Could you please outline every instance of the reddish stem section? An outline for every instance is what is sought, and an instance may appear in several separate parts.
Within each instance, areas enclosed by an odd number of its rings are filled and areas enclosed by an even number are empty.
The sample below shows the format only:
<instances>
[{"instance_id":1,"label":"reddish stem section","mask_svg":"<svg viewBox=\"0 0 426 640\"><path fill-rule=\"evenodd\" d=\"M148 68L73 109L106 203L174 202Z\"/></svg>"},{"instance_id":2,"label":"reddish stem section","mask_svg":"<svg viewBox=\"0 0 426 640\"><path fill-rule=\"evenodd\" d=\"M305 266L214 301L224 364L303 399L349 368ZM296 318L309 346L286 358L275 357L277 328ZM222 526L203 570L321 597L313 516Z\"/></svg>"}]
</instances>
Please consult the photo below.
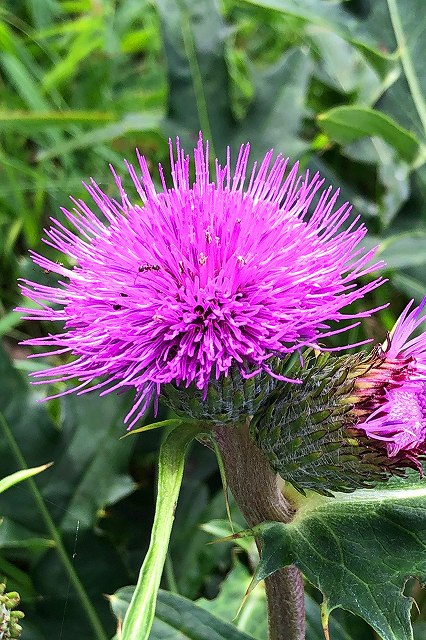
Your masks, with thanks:
<instances>
[{"instance_id":1,"label":"reddish stem section","mask_svg":"<svg viewBox=\"0 0 426 640\"><path fill-rule=\"evenodd\" d=\"M227 480L237 503L250 528L265 521L275 521L287 523L293 518L294 511L279 489L276 476L263 454L249 436L248 425L229 425L216 428L215 436L223 461ZM265 580L266 591L268 606L269 640L305 640L304 586L301 572L292 564L278 571Z\"/></svg>"}]
</instances>

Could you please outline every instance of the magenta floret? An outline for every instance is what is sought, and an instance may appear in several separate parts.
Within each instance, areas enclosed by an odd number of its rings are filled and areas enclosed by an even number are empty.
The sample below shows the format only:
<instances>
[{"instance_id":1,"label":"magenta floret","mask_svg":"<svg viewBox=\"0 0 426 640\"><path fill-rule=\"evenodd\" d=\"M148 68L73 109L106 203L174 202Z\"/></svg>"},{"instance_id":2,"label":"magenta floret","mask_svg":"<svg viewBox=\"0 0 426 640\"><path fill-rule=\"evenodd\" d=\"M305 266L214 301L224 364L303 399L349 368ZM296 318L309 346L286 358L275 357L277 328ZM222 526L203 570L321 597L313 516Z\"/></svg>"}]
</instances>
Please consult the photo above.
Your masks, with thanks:
<instances>
[{"instance_id":1,"label":"magenta floret","mask_svg":"<svg viewBox=\"0 0 426 640\"><path fill-rule=\"evenodd\" d=\"M385 347L383 356L388 366L385 370L389 372L389 380L383 375L382 383L384 392L370 416L356 427L364 430L369 437L386 442L389 457L402 456L412 460L420 470L421 466L417 458L426 454L426 331L412 338L413 333L426 319L426 315L423 311L426 305L426 296L419 306L410 311L413 301L408 304L396 322Z\"/></svg>"}]
</instances>

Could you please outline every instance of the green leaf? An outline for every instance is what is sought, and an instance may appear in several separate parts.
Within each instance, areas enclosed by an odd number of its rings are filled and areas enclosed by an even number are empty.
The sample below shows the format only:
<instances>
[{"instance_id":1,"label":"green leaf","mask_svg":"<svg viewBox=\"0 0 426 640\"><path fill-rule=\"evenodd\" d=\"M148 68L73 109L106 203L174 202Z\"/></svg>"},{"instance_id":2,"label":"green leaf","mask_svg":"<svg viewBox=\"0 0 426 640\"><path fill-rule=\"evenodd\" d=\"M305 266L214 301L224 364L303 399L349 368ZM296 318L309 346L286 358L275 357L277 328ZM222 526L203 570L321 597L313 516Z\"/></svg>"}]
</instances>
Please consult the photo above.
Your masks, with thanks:
<instances>
[{"instance_id":1,"label":"green leaf","mask_svg":"<svg viewBox=\"0 0 426 640\"><path fill-rule=\"evenodd\" d=\"M173 427L175 428L180 426L189 421L179 418L174 419L169 419L149 424L136 429L133 429L125 434L121 439L127 438L127 437L138 434L143 433L147 431L152 430L159 428Z\"/></svg>"},{"instance_id":2,"label":"green leaf","mask_svg":"<svg viewBox=\"0 0 426 640\"><path fill-rule=\"evenodd\" d=\"M424 297L425 293L425 283L417 279L402 273L395 273L392 277L392 283L399 291L403 292L406 296L410 298L414 298L417 303L420 303Z\"/></svg>"},{"instance_id":3,"label":"green leaf","mask_svg":"<svg viewBox=\"0 0 426 640\"><path fill-rule=\"evenodd\" d=\"M426 579L426 486L420 480L391 481L384 490L361 490L351 494L339 494L334 498L294 496L298 509L294 520L286 525L279 523L265 523L251 530L261 541L263 551L253 584L287 565L296 564L310 582L322 592L324 598L322 608L325 624L332 609L341 607L363 618L385 640L412 640L410 617L412 599L402 595L407 578L414 575L423 583Z\"/></svg>"},{"instance_id":4,"label":"green leaf","mask_svg":"<svg viewBox=\"0 0 426 640\"><path fill-rule=\"evenodd\" d=\"M221 586L219 594L214 600L201 599L197 601L198 605L226 621L232 622L239 630L250 634L258 640L264 640L268 637L267 624L266 596L264 588L259 587L250 593L244 603L238 616L235 617L239 607L243 601L251 581L251 575L245 566L237 560L233 567L226 577ZM309 594L305 594L306 630L306 640L325 640L320 617L319 606ZM347 626L333 619L330 620L330 637L334 640L353 640L358 637L351 634L348 629L354 628L355 618L351 616ZM362 636L363 640L371 640L367 629L363 628L362 632L368 632Z\"/></svg>"},{"instance_id":5,"label":"green leaf","mask_svg":"<svg viewBox=\"0 0 426 640\"><path fill-rule=\"evenodd\" d=\"M19 57L8 53L0 53L0 65L5 75L9 77L11 83L15 85L16 89L20 94L26 105L31 109L37 111L48 110L50 105L48 101L40 90L40 88L36 80L28 70Z\"/></svg>"},{"instance_id":6,"label":"green leaf","mask_svg":"<svg viewBox=\"0 0 426 640\"><path fill-rule=\"evenodd\" d=\"M36 466L46 455L47 450L55 463L49 473L41 474L35 482L31 477L27 480L28 488L20 484L10 488L2 497L2 513L16 524L27 528L39 537L46 535L55 543L54 548L42 556L31 570L31 579L37 573L35 581L42 596L31 618L42 621L42 630L52 637L62 623L64 606L78 618L83 635L104 640L108 637L98 617L98 609L106 606L102 594L110 583L126 575L111 546L99 536L93 536L92 548L87 545L91 538L82 527L89 519L92 526L99 518L97 510L110 496L110 490L117 472L130 456L132 441L119 443L117 429L117 413L123 414L122 400L104 398L101 402L94 396L83 400L68 396L61 401L60 428L50 419L45 406L37 402L38 397L25 378L14 369L4 351L0 348L0 427L3 435L0 439L0 453L4 472L13 473L18 463L21 468ZM78 559L72 558L74 544L84 538L85 545L79 547ZM73 624L72 614L64 623L64 638L68 637L69 626ZM69 523L69 533L57 524L62 520ZM112 455L112 441L117 451ZM92 473L97 466L99 475ZM96 587L96 579L103 587ZM78 576L76 570L76 562L79 566ZM45 608L43 602L50 602Z\"/></svg>"},{"instance_id":7,"label":"green leaf","mask_svg":"<svg viewBox=\"0 0 426 640\"><path fill-rule=\"evenodd\" d=\"M127 465L135 443L132 439L119 441L119 429L124 410L123 402L113 397L99 399L94 395L79 399L69 394L61 401L63 446L65 447L55 465L56 497L56 505L63 498L62 506L65 510L60 517L60 526L62 531L72 533L78 521L80 529L92 528L99 518L99 511L109 503L111 494L117 491L116 482L121 481L126 494L131 480L127 474ZM90 439L86 436L90 429Z\"/></svg>"},{"instance_id":8,"label":"green leaf","mask_svg":"<svg viewBox=\"0 0 426 640\"><path fill-rule=\"evenodd\" d=\"M156 4L160 17L167 65L169 90L168 117L174 136L178 133L191 144L200 129L221 155L225 153L225 145L229 142L233 128L233 120L227 93L228 75L226 66L224 38L226 34L226 26L222 16L219 12L217 3L210 0L199 0L195 3L191 0L157 0Z\"/></svg>"},{"instance_id":9,"label":"green leaf","mask_svg":"<svg viewBox=\"0 0 426 640\"><path fill-rule=\"evenodd\" d=\"M251 634L259 640L265 640L267 636L267 624L266 597L264 589L259 587L251 592L246 599L238 616L235 616L244 600L252 578L247 568L237 560L221 585L219 595L212 600L200 599L196 602L211 613L227 621L232 622L241 630ZM360 627L363 633L362 640L370 640L369 629L365 623L346 612L347 621L338 621L333 616L330 620L330 632L332 640L353 640L354 636L348 631L356 627ZM309 594L305 592L306 630L306 640L325 640L320 618L319 606ZM202 527L216 535L225 535L232 532L227 521L216 521ZM247 538L233 539L234 544L244 543L255 547L255 543ZM250 565L255 564L253 551L250 558Z\"/></svg>"},{"instance_id":10,"label":"green leaf","mask_svg":"<svg viewBox=\"0 0 426 640\"><path fill-rule=\"evenodd\" d=\"M331 640L357 640L362 638L362 640L374 640L372 630L363 621L347 612L341 612L346 614L347 620L336 620L334 616L330 617L329 631ZM320 608L318 604L309 594L305 593L306 636L306 640L325 640L324 635L324 631L321 623Z\"/></svg>"},{"instance_id":11,"label":"green leaf","mask_svg":"<svg viewBox=\"0 0 426 640\"><path fill-rule=\"evenodd\" d=\"M332 32L348 41L362 53L364 57L382 78L384 82L389 83L395 69L395 56L389 54L384 51L379 38L375 39L369 29L360 21L354 19L353 15L335 3L322 0L244 0L245 3L268 9L272 9L285 15L299 19L309 26L319 27L325 31Z\"/></svg>"},{"instance_id":12,"label":"green leaf","mask_svg":"<svg viewBox=\"0 0 426 640\"><path fill-rule=\"evenodd\" d=\"M311 23L325 27L331 27L335 29L339 27L349 33L350 28L356 24L353 18L341 8L334 3L330 5L330 3L323 0L244 0L246 3L261 7L275 10L285 14L293 16Z\"/></svg>"},{"instance_id":13,"label":"green leaf","mask_svg":"<svg viewBox=\"0 0 426 640\"><path fill-rule=\"evenodd\" d=\"M150 640L254 640L253 636L249 635L238 630L232 625L211 614L184 597L160 590L158 594L154 623L151 632L146 635L136 636L141 640L146 637ZM119 621L123 619L134 588L129 586L121 589L108 598L112 609Z\"/></svg>"},{"instance_id":14,"label":"green leaf","mask_svg":"<svg viewBox=\"0 0 426 640\"><path fill-rule=\"evenodd\" d=\"M37 596L37 592L31 580L26 573L5 559L3 559L3 553L0 557L0 573L9 580L13 581L14 589L19 591L21 598L27 597L32 599Z\"/></svg>"},{"instance_id":15,"label":"green leaf","mask_svg":"<svg viewBox=\"0 0 426 640\"><path fill-rule=\"evenodd\" d=\"M426 622L420 622L414 624L414 640L423 640L426 636Z\"/></svg>"},{"instance_id":16,"label":"green leaf","mask_svg":"<svg viewBox=\"0 0 426 640\"><path fill-rule=\"evenodd\" d=\"M426 264L426 231L416 231L396 234L388 237L380 241L377 237L370 236L368 240L371 245L379 244L376 255L385 261L387 269L398 269Z\"/></svg>"},{"instance_id":17,"label":"green leaf","mask_svg":"<svg viewBox=\"0 0 426 640\"><path fill-rule=\"evenodd\" d=\"M392 242L384 242L385 246L382 252L377 253L386 261L387 268L394 269L399 269L417 265L422 265L426 264L426 233L419 232L416 234L402 234L398 237L392 238Z\"/></svg>"},{"instance_id":18,"label":"green leaf","mask_svg":"<svg viewBox=\"0 0 426 640\"><path fill-rule=\"evenodd\" d=\"M235 620L235 615L246 593L251 577L244 565L237 561L223 582L219 595L213 600L201 599L194 603L178 595L159 590L155 617L149 640L222 640L222 638L232 640L245 640L252 638L259 640L267 640L267 620L265 591L259 588L249 596L238 618ZM311 596L305 593L306 627L306 640L324 640L318 605ZM108 598L112 611L120 623L123 619L134 591L134 586L127 586L120 589ZM349 630L358 628L355 618L349 614L348 624L332 619L330 621L331 640L356 640ZM373 640L366 627L360 626L363 640ZM211 615L205 617L201 612L202 608ZM214 633L224 633L216 637Z\"/></svg>"},{"instance_id":19,"label":"green leaf","mask_svg":"<svg viewBox=\"0 0 426 640\"><path fill-rule=\"evenodd\" d=\"M63 141L51 147L42 150L37 153L37 161L44 161L82 149L97 147L103 143L111 142L119 138L136 133L155 131L160 125L163 118L163 113L154 111L137 114L126 114L119 122L115 122L103 127L90 130L81 134L74 139Z\"/></svg>"},{"instance_id":20,"label":"green leaf","mask_svg":"<svg viewBox=\"0 0 426 640\"><path fill-rule=\"evenodd\" d=\"M212 499L205 482L185 477L176 513L176 519L169 550L173 563L178 592L192 600L208 585L210 575L216 571L218 566L228 562L230 545L210 544L212 537L203 530L202 523L215 519L223 519L225 515L225 503L223 493L220 489ZM201 457L197 450L202 448L195 444L193 452L194 460L201 462ZM216 467L215 461L211 458L212 464Z\"/></svg>"},{"instance_id":21,"label":"green leaf","mask_svg":"<svg viewBox=\"0 0 426 640\"><path fill-rule=\"evenodd\" d=\"M350 106L346 105L333 108L326 112L318 115L318 124L329 137L340 144L346 144L367 136L378 136L397 150L401 157L410 162L414 161L419 153L420 146L415 136L409 131L400 126L391 118L383 113L363 106Z\"/></svg>"},{"instance_id":22,"label":"green leaf","mask_svg":"<svg viewBox=\"0 0 426 640\"><path fill-rule=\"evenodd\" d=\"M0 549L14 549L21 548L35 550L52 548L55 545L53 540L45 537L41 537L33 531L16 523L12 520L8 518L3 518L1 522L0 531Z\"/></svg>"},{"instance_id":23,"label":"green leaf","mask_svg":"<svg viewBox=\"0 0 426 640\"><path fill-rule=\"evenodd\" d=\"M378 14L371 16L370 22L375 21L377 27L386 28L389 20L393 30L397 48L397 52L400 58L404 74L398 82L394 84L384 96L382 103L382 108L393 116L406 127L418 133L423 140L426 134L426 103L425 99L426 79L423 56L426 45L426 18L423 0L411 0L409 10L404 0L381 0L373 10ZM388 13L385 20L380 20L380 14ZM389 33L391 29L385 29Z\"/></svg>"},{"instance_id":24,"label":"green leaf","mask_svg":"<svg viewBox=\"0 0 426 640\"><path fill-rule=\"evenodd\" d=\"M48 90L69 80L77 73L80 62L91 55L95 51L102 48L103 44L103 37L98 34L96 28L81 32L73 41L65 57L59 61L47 72L42 80L42 85L44 89Z\"/></svg>"},{"instance_id":25,"label":"green leaf","mask_svg":"<svg viewBox=\"0 0 426 640\"><path fill-rule=\"evenodd\" d=\"M249 140L254 156L258 156L264 153L272 147L279 146L286 155L296 158L308 149L308 145L298 136L306 109L305 104L306 94L312 68L312 62L308 54L302 50L293 48L283 54L279 60L273 65L268 66L265 70L253 72L253 76L255 88L255 96L245 118L240 127L233 136L234 144L238 145Z\"/></svg>"},{"instance_id":26,"label":"green leaf","mask_svg":"<svg viewBox=\"0 0 426 640\"><path fill-rule=\"evenodd\" d=\"M32 131L36 128L41 128L50 127L54 125L62 127L73 124L77 124L91 126L102 123L109 122L116 120L116 116L111 112L89 111L72 110L68 111L12 111L0 110L0 125L5 129L12 129L22 131L27 127Z\"/></svg>"},{"instance_id":27,"label":"green leaf","mask_svg":"<svg viewBox=\"0 0 426 640\"><path fill-rule=\"evenodd\" d=\"M266 640L268 626L267 621L266 598L264 589L260 588L251 593L242 605L246 593L251 581L251 576L248 570L240 561L236 560L232 568L221 585L219 594L214 600L208 600L204 598L198 600L197 605L214 615L226 621L233 622L237 629L250 634L258 640Z\"/></svg>"},{"instance_id":28,"label":"green leaf","mask_svg":"<svg viewBox=\"0 0 426 640\"><path fill-rule=\"evenodd\" d=\"M31 477L40 473L50 467L54 463L48 463L38 467L26 469L23 469L7 476L0 480L0 493L4 492L4 491L18 483L23 481Z\"/></svg>"},{"instance_id":29,"label":"green leaf","mask_svg":"<svg viewBox=\"0 0 426 640\"><path fill-rule=\"evenodd\" d=\"M201 529L206 532L219 539L219 543L221 538L225 538L232 535L236 531L241 530L241 526L234 522L232 524L232 529L228 520L216 519L201 525ZM246 538L236 538L234 543L249 554L252 553L254 543Z\"/></svg>"},{"instance_id":30,"label":"green leaf","mask_svg":"<svg viewBox=\"0 0 426 640\"><path fill-rule=\"evenodd\" d=\"M159 460L157 503L150 544L146 557L140 571L137 585L123 623L122 640L147 640L149 635L154 617L156 597L159 587L174 518L174 514L181 484L186 454L189 445L202 429L198 424L188 423L176 427L168 436L161 446Z\"/></svg>"}]
</instances>

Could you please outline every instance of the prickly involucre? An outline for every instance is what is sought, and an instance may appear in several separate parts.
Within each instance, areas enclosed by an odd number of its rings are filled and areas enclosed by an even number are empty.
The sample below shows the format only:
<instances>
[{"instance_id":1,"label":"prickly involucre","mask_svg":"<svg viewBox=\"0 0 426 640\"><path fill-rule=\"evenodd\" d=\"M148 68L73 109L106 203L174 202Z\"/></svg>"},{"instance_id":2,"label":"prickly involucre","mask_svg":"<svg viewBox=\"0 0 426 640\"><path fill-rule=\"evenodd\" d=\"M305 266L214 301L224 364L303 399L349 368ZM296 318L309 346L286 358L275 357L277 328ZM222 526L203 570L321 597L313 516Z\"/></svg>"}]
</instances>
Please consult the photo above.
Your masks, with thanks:
<instances>
[{"instance_id":1,"label":"prickly involucre","mask_svg":"<svg viewBox=\"0 0 426 640\"><path fill-rule=\"evenodd\" d=\"M334 491L351 491L387 480L392 475L404 475L406 469L411 467L423 474L421 462L426 457L426 331L416 337L410 337L426 318L422 311L426 304L426 297L420 306L410 311L412 302L403 310L384 346L374 348L372 352L337 357L308 351L304 356L303 366L292 373L304 381L298 388L287 383L281 383L260 406L251 424L251 434L269 459L272 467L299 490L311 489L327 495Z\"/></svg>"},{"instance_id":2,"label":"prickly involucre","mask_svg":"<svg viewBox=\"0 0 426 640\"><path fill-rule=\"evenodd\" d=\"M233 367L243 379L270 372L269 361L276 356L282 358L305 346L316 346L322 338L345 329L329 323L361 317L370 313L344 314L341 309L381 284L378 278L358 287L355 280L379 267L370 263L374 253L359 247L367 229L355 219L349 222L350 205L336 206L338 192L320 191L323 183L319 175L298 175L298 165L288 170L286 160L268 153L259 165L248 171L249 145L242 145L234 169L228 152L227 162L222 168L216 160L212 179L208 147L200 140L194 152L195 180L190 178L190 160L176 142L176 158L171 148L172 181L170 188L160 167L160 191L155 187L145 158L139 156L139 170L125 163L139 197L130 198L114 172L120 200L110 199L92 179L86 188L97 209L94 213L83 200L75 201L73 211L63 210L66 220L54 220L44 241L63 254L72 268L33 253L34 263L60 276L57 288L24 280L23 294L40 304L40 309L25 309L26 319L62 322L63 332L27 341L31 345L50 348L48 352L62 357L61 365L33 374L37 382L65 382L76 377L78 385L68 391L84 392L98 388L103 393L130 387L136 390L134 405L126 419L132 426L145 410L152 396L157 398L164 385L193 387L206 396L210 382L227 375Z\"/></svg>"}]
</instances>

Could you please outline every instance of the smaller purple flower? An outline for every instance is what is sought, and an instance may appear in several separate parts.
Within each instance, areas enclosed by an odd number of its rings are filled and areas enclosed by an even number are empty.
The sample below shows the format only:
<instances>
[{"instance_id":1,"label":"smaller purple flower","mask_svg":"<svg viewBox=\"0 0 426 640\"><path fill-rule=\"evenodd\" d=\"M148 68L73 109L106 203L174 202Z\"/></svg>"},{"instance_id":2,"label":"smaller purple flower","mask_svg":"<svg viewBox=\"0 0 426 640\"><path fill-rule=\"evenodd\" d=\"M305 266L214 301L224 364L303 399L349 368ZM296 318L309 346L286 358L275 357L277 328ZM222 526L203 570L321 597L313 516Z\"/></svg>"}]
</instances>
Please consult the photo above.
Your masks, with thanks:
<instances>
[{"instance_id":1,"label":"smaller purple flower","mask_svg":"<svg viewBox=\"0 0 426 640\"><path fill-rule=\"evenodd\" d=\"M359 393L367 392L367 396L363 404L363 418L357 425L357 429L363 430L367 436L385 443L388 456L406 460L422 471L418 458L426 455L426 331L415 337L411 337L413 332L426 320L425 308L426 296L419 306L410 311L413 301L409 303L400 316L382 349L381 357L382 361L377 368L372 368L369 373L358 379Z\"/></svg>"},{"instance_id":2,"label":"smaller purple flower","mask_svg":"<svg viewBox=\"0 0 426 640\"><path fill-rule=\"evenodd\" d=\"M145 411L152 397L158 398L163 385L194 386L206 396L209 384L236 369L243 379L271 372L270 363L275 356L281 358L308 345L317 348L320 339L352 327L330 326L330 322L370 316L371 311L344 314L341 310L382 284L378 277L357 287L357 279L376 270L382 263L370 264L375 250L365 251L359 246L367 230L356 218L351 220L348 202L336 209L338 191L321 190L324 181L316 174L298 175L298 164L287 170L288 161L270 152L249 172L249 145L243 145L233 169L229 151L225 167L215 161L215 178L211 178L208 146L200 139L194 152L195 180L190 178L190 161L176 141L176 158L170 143L172 183L169 187L160 165L160 191L155 188L146 160L138 155L140 170L125 163L140 199L130 199L113 170L121 200L110 199L93 180L85 186L98 211L93 212L83 200L75 201L73 211L63 210L67 223L54 219L44 241L71 260L71 269L33 252L34 263L60 276L57 288L23 280L22 293L39 304L40 309L25 309L25 319L62 322L63 332L26 341L31 345L49 348L42 356L51 354L65 358L58 366L32 374L38 383L78 381L78 386L63 393L102 389L101 395L116 390L134 387L137 396L126 420L132 426Z\"/></svg>"}]
</instances>

